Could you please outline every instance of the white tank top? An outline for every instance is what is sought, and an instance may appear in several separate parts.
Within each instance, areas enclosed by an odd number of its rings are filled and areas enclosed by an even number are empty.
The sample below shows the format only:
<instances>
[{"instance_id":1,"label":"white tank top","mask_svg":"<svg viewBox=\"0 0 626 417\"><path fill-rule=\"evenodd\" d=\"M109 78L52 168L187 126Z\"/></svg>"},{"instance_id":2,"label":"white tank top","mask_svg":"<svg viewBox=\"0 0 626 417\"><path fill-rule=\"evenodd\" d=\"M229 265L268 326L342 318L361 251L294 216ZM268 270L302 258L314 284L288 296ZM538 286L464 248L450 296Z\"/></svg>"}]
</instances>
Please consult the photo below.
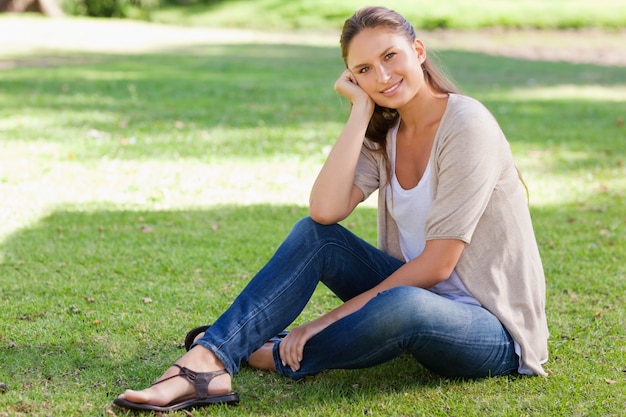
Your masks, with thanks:
<instances>
[{"instance_id":1,"label":"white tank top","mask_svg":"<svg viewBox=\"0 0 626 417\"><path fill-rule=\"evenodd\" d=\"M398 181L395 172L396 150L396 136L399 124L393 130L392 139L391 162L392 174L390 184L387 185L386 202L390 213L398 227L401 250L406 262L415 258L423 252L426 243L425 234L425 224L432 201L431 186L431 171L429 163L422 177L416 186L408 190L403 188ZM480 305L463 284L455 270L454 270L448 279L439 283L429 290L448 299L471 304Z\"/></svg>"}]
</instances>

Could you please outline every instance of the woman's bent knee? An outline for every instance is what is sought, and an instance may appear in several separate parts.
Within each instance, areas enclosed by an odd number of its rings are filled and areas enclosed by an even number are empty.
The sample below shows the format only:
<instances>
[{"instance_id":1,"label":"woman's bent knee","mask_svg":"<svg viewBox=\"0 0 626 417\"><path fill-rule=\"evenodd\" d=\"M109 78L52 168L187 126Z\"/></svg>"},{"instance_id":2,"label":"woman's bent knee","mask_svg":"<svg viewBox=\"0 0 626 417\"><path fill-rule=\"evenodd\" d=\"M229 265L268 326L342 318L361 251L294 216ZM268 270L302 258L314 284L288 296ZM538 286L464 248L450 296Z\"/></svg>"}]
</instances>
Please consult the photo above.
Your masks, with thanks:
<instances>
[{"instance_id":1,"label":"woman's bent knee","mask_svg":"<svg viewBox=\"0 0 626 417\"><path fill-rule=\"evenodd\" d=\"M314 242L319 242L332 240L339 236L344 228L338 224L324 225L316 222L310 217L303 217L295 223L291 233L293 236L297 236L301 239L309 239Z\"/></svg>"}]
</instances>

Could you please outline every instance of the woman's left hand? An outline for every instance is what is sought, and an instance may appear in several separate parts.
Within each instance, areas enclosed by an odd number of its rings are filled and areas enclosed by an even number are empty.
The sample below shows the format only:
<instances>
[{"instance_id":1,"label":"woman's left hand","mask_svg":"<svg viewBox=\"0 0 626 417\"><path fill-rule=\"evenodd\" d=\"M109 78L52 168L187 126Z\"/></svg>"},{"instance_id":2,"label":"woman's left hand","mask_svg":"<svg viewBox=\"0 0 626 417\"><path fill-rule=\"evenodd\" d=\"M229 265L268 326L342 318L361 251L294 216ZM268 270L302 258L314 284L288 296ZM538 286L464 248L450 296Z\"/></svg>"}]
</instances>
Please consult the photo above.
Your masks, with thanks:
<instances>
[{"instance_id":1,"label":"woman's left hand","mask_svg":"<svg viewBox=\"0 0 626 417\"><path fill-rule=\"evenodd\" d=\"M279 353L283 366L289 366L293 372L300 370L300 364L303 358L304 345L314 336L326 327L319 322L319 320L316 320L296 327L290 330L288 335L282 340L279 346Z\"/></svg>"}]
</instances>

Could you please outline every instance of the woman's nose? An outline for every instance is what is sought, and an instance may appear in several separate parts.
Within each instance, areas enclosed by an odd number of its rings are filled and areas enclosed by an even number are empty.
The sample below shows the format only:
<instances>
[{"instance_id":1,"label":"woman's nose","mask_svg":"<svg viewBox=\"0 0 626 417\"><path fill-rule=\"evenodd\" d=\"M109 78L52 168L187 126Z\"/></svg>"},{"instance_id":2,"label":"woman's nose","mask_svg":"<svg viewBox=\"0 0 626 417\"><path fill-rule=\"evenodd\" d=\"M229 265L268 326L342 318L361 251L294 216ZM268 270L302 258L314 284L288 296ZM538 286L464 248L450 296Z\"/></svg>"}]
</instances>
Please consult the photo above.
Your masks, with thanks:
<instances>
[{"instance_id":1,"label":"woman's nose","mask_svg":"<svg viewBox=\"0 0 626 417\"><path fill-rule=\"evenodd\" d=\"M391 78L391 76L383 66L380 66L378 69L377 73L378 75L378 81L383 84L388 82Z\"/></svg>"}]
</instances>

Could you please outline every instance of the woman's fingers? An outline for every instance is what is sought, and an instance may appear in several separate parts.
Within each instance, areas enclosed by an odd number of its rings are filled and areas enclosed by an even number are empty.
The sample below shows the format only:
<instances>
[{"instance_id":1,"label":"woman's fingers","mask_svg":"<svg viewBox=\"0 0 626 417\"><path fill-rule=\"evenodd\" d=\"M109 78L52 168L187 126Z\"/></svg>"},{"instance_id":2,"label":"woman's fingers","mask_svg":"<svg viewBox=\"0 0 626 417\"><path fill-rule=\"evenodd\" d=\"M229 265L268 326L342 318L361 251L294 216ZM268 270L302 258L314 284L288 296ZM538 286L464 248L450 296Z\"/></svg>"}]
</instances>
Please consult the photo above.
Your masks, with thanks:
<instances>
[{"instance_id":1,"label":"woman's fingers","mask_svg":"<svg viewBox=\"0 0 626 417\"><path fill-rule=\"evenodd\" d=\"M343 72L337 80L334 87L337 92L342 95L349 99L356 95L364 94L364 92L359 86L350 70L346 69Z\"/></svg>"},{"instance_id":2,"label":"woman's fingers","mask_svg":"<svg viewBox=\"0 0 626 417\"><path fill-rule=\"evenodd\" d=\"M372 100L363 88L360 87L353 73L349 69L345 69L336 82L334 87L335 91L349 100L353 105L360 101L364 101L372 104Z\"/></svg>"},{"instance_id":3,"label":"woman's fingers","mask_svg":"<svg viewBox=\"0 0 626 417\"><path fill-rule=\"evenodd\" d=\"M279 346L279 352L283 366L289 366L294 372L300 369L300 364L303 358L304 347L306 343L310 338L302 327L296 327L290 331L290 332L281 342Z\"/></svg>"},{"instance_id":4,"label":"woman's fingers","mask_svg":"<svg viewBox=\"0 0 626 417\"><path fill-rule=\"evenodd\" d=\"M290 332L290 334L282 340L279 347L279 351L283 365L285 366L289 366L293 371L297 371L300 367L300 363L302 359L302 353L303 349L298 349L298 338L296 337Z\"/></svg>"}]
</instances>

